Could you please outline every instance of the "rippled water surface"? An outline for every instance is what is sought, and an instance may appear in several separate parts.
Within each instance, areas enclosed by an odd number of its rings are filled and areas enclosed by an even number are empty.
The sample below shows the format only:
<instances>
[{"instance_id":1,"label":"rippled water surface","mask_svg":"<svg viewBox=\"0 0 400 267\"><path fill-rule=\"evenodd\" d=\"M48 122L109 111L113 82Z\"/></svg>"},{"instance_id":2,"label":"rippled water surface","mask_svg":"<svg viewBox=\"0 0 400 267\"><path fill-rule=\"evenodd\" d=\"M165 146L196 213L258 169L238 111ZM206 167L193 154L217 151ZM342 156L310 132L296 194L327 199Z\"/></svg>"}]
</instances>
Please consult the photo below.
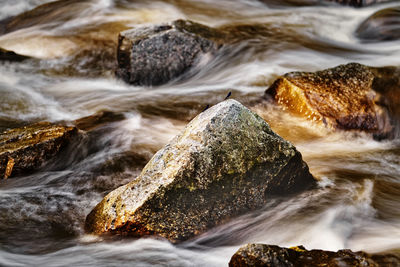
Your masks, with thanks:
<instances>
[{"instance_id":1,"label":"rippled water surface","mask_svg":"<svg viewBox=\"0 0 400 267\"><path fill-rule=\"evenodd\" d=\"M398 139L379 142L366 135L331 131L289 114L263 99L264 91L278 76L291 71L314 71L350 62L357 62L374 66L400 65L400 41L363 41L356 38L355 31L368 16L384 8L398 6L397 2L360 9L335 5L303 6L293 3L302 1L210 0L166 1L122 0L58 1L27 13L11 25L6 23L10 17L51 1L41 0L0 0L0 46L34 58L20 63L0 62L0 130L40 121L67 122L105 110L122 115L124 119L103 125L76 141L61 158L55 159L44 169L34 174L0 182L0 266L226 266L234 252L241 246L252 241L284 246L303 245L309 249L336 250L346 248L374 253L400 250L400 144ZM207 105L221 102L230 90L235 99L250 107L268 121L275 131L296 145L315 176L320 180L318 189L289 198L274 200L263 209L235 219L196 238L176 246L163 240L148 238L136 239L100 238L86 235L82 229L86 215L110 191L134 178L155 152L161 148ZM244 37L230 53L220 54L208 64L197 69L191 78L152 88L127 85L114 77L116 44L118 32L132 27L171 21L180 17L213 26L243 25Z\"/></svg>"}]
</instances>

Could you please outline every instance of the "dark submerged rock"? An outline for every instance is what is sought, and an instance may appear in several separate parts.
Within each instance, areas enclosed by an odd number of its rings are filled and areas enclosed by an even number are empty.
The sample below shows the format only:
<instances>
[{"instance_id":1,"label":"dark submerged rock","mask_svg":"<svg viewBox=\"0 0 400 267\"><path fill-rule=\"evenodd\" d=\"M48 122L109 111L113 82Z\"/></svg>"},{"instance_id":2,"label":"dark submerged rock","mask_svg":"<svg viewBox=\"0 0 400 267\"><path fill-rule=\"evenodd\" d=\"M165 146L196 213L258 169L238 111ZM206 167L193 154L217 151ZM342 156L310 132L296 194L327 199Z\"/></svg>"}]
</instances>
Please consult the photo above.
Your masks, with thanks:
<instances>
[{"instance_id":1,"label":"dark submerged rock","mask_svg":"<svg viewBox=\"0 0 400 267\"><path fill-rule=\"evenodd\" d=\"M296 6L305 6L326 5L330 5L330 3L335 3L348 6L359 7L370 6L370 5L382 3L394 1L395 0L261 0L261 1L272 5L283 6L287 5Z\"/></svg>"},{"instance_id":2,"label":"dark submerged rock","mask_svg":"<svg viewBox=\"0 0 400 267\"><path fill-rule=\"evenodd\" d=\"M340 250L336 252L317 250L307 250L302 246L291 248L284 248L272 245L256 244L248 244L237 251L232 257L229 263L229 267L263 266L301 267L325 266L330 267L353 266L351 267L364 266L369 266L373 267L384 266L398 266L400 263L400 259L398 256L389 254L387 255L372 255L362 252L353 252L350 250Z\"/></svg>"},{"instance_id":3,"label":"dark submerged rock","mask_svg":"<svg viewBox=\"0 0 400 267\"><path fill-rule=\"evenodd\" d=\"M71 138L77 135L78 131L75 127L68 127L44 122L10 130L0 134L0 176L6 178L31 171L32 171L40 167L47 161L55 156L67 145Z\"/></svg>"},{"instance_id":4,"label":"dark submerged rock","mask_svg":"<svg viewBox=\"0 0 400 267\"><path fill-rule=\"evenodd\" d=\"M394 0L326 0L328 1L335 2L343 5L347 5L356 7L360 7L369 6L375 4L383 3L392 1Z\"/></svg>"},{"instance_id":5,"label":"dark submerged rock","mask_svg":"<svg viewBox=\"0 0 400 267\"><path fill-rule=\"evenodd\" d=\"M379 11L375 13L368 18L357 28L356 32L356 36L362 40L370 42L375 41L385 41L398 40L400 37L400 6L398 7L388 8Z\"/></svg>"},{"instance_id":6,"label":"dark submerged rock","mask_svg":"<svg viewBox=\"0 0 400 267\"><path fill-rule=\"evenodd\" d=\"M314 121L324 123L330 127L347 130L358 130L372 133L379 137L388 137L392 135L394 118L392 110L396 108L396 103L388 99L389 94L398 95L400 84L397 76L398 68L374 68L355 63L345 65L341 65L334 68L315 72L295 72L286 74L275 81L271 87L267 89L266 94L272 96L278 103L291 111Z\"/></svg>"},{"instance_id":7,"label":"dark submerged rock","mask_svg":"<svg viewBox=\"0 0 400 267\"><path fill-rule=\"evenodd\" d=\"M117 58L118 64L116 75L131 84L138 85L160 85L178 77L185 73L191 68L197 64L206 53L214 53L218 47L217 43L212 40L217 36L215 30L203 25L189 21L179 20L167 24L145 27L125 31L120 33L119 37Z\"/></svg>"},{"instance_id":8,"label":"dark submerged rock","mask_svg":"<svg viewBox=\"0 0 400 267\"><path fill-rule=\"evenodd\" d=\"M79 129L82 130L86 131L90 131L105 124L123 120L126 118L123 114L110 111L101 111L90 116L84 117L74 121L75 126Z\"/></svg>"},{"instance_id":9,"label":"dark submerged rock","mask_svg":"<svg viewBox=\"0 0 400 267\"><path fill-rule=\"evenodd\" d=\"M182 133L174 138L169 144L155 154L139 176L130 183L111 192L99 203L87 217L85 227L88 232L98 234L109 232L116 234L136 236L155 235L166 238L173 242L186 240L247 211L260 208L273 196L279 194L280 196L299 192L315 185L315 180L309 172L308 167L294 146L274 133L263 119L234 100L227 100L206 110L190 122Z\"/></svg>"},{"instance_id":10,"label":"dark submerged rock","mask_svg":"<svg viewBox=\"0 0 400 267\"><path fill-rule=\"evenodd\" d=\"M15 52L7 50L0 48L0 61L8 61L19 62L28 59L29 57L17 54Z\"/></svg>"}]
</instances>

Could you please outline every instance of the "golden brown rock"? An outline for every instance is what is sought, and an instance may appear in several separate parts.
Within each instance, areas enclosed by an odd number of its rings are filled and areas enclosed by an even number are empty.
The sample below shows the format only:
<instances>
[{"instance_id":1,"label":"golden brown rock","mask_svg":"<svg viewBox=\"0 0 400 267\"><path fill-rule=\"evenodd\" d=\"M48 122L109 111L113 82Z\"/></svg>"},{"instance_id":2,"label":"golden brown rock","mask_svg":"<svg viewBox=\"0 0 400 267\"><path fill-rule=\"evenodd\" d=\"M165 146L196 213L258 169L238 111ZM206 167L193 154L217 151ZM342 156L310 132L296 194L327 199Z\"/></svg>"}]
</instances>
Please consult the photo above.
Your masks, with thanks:
<instances>
[{"instance_id":1,"label":"golden brown rock","mask_svg":"<svg viewBox=\"0 0 400 267\"><path fill-rule=\"evenodd\" d=\"M13 129L0 134L0 176L6 178L22 173L34 170L40 167L48 160L55 156L68 142L71 138L77 134L77 129L74 127L70 127L55 125L45 122L35 124L20 128Z\"/></svg>"},{"instance_id":2,"label":"golden brown rock","mask_svg":"<svg viewBox=\"0 0 400 267\"><path fill-rule=\"evenodd\" d=\"M295 72L286 74L278 79L274 83L265 93L273 96L278 103L293 112L314 121L324 123L330 127L348 130L359 130L375 134L384 137L389 135L393 130L387 106L383 100L384 95L379 92L377 86L378 77L377 73L377 69L354 63L345 65L341 65L334 68L313 73L309 72Z\"/></svg>"}]
</instances>

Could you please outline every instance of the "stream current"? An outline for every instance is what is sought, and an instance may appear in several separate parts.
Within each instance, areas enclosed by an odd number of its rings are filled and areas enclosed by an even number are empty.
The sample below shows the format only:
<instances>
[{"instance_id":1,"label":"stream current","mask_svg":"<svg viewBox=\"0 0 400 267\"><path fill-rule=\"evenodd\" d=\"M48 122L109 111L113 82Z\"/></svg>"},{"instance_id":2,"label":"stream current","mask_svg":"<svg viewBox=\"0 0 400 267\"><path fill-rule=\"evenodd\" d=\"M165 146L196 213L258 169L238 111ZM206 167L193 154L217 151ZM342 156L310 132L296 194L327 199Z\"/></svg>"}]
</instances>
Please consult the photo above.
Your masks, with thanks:
<instances>
[{"instance_id":1,"label":"stream current","mask_svg":"<svg viewBox=\"0 0 400 267\"><path fill-rule=\"evenodd\" d=\"M278 76L291 71L315 71L351 62L375 66L400 66L400 41L360 41L355 35L356 28L368 17L380 9L396 6L396 2L359 9L336 5L301 6L279 1L233 0L167 0L163 1L95 0L80 1L66 0L47 5L46 12L33 11L0 34L0 47L35 58L18 63L0 62L0 131L40 121L67 122L105 110L124 115L125 119L100 126L71 145L61 158L55 159L48 166L33 174L0 181L0 266L226 266L234 252L244 244L256 242L286 246L304 245L308 249L336 250L341 249L361 250L371 253L389 252L400 253L400 139L376 141L369 135L331 131L295 116L262 99L265 90ZM96 237L85 234L83 228L85 217L107 193L137 176L151 156L184 128L187 123L207 106L223 101L228 92L233 92L231 97L250 107L264 118L278 134L293 143L302 154L313 175L320 180L318 189L288 198L272 200L265 208L239 217L196 238L177 245L156 238L126 239ZM134 27L172 21L181 17L212 26L246 25L261 26L262 32L242 41L232 53L219 55L189 78L152 88L128 85L114 77L116 40L119 31ZM39 0L0 0L0 25L4 25L8 18L51 1Z\"/></svg>"}]
</instances>

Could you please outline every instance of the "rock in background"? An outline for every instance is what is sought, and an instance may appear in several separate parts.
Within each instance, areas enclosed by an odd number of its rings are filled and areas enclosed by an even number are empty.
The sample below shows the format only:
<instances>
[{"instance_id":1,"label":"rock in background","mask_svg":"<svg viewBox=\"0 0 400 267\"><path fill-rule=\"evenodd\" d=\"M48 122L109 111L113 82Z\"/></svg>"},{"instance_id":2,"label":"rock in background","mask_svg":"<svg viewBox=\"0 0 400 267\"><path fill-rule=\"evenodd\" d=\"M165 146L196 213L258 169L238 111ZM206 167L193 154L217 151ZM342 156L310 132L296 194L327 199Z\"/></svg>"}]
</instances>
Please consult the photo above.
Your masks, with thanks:
<instances>
[{"instance_id":1,"label":"rock in background","mask_svg":"<svg viewBox=\"0 0 400 267\"><path fill-rule=\"evenodd\" d=\"M314 121L324 123L330 127L347 130L356 130L371 133L380 138L392 136L395 124L392 110L396 110L396 104L393 98L397 93L400 86L398 75L398 69L389 67L383 68L374 68L355 63L341 65L334 68L315 72L294 72L286 74L278 79L267 89L266 94L271 96L282 106L295 113ZM389 97L390 93L394 96Z\"/></svg>"},{"instance_id":2,"label":"rock in background","mask_svg":"<svg viewBox=\"0 0 400 267\"><path fill-rule=\"evenodd\" d=\"M218 36L213 29L203 25L189 21L178 20L168 24L159 25L139 28L125 31L120 33L119 37L117 58L118 64L116 75L131 84L138 85L160 85L165 83L180 76L186 72L201 61L201 57L208 53L212 54L216 52L218 45L213 40Z\"/></svg>"},{"instance_id":3,"label":"rock in background","mask_svg":"<svg viewBox=\"0 0 400 267\"><path fill-rule=\"evenodd\" d=\"M155 154L139 176L130 183L111 192L96 206L86 219L86 231L98 234L108 232L134 236L155 235L164 237L173 242L183 241L200 234L211 228L248 211L260 208L271 198L277 195L282 196L302 191L315 185L315 181L301 155L292 144L284 140L273 132L265 121L235 100L227 100L211 108L200 114L188 124L183 133L177 136L167 145Z\"/></svg>"},{"instance_id":4,"label":"rock in background","mask_svg":"<svg viewBox=\"0 0 400 267\"><path fill-rule=\"evenodd\" d=\"M400 6L398 7L389 8L378 11L366 19L357 29L355 34L359 38L364 41L370 42L389 41L396 40L400 39Z\"/></svg>"}]
</instances>

